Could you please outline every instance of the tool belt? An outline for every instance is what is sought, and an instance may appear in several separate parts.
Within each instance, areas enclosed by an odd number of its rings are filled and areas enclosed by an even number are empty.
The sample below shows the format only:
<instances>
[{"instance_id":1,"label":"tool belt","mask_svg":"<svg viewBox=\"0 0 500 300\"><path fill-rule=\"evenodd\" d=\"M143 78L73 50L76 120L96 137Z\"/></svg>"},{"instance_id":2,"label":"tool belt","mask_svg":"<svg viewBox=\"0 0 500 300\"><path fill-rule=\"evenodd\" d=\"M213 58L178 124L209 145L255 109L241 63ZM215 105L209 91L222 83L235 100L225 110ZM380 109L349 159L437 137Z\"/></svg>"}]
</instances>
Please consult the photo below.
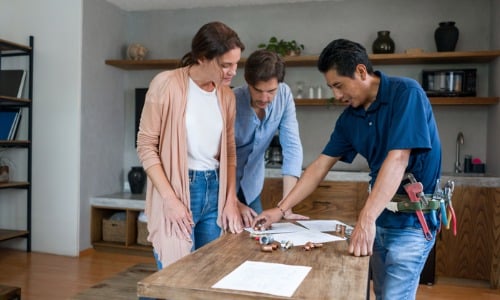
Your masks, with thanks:
<instances>
[{"instance_id":1,"label":"tool belt","mask_svg":"<svg viewBox=\"0 0 500 300\"><path fill-rule=\"evenodd\" d=\"M396 194L391 201L387 204L386 209L395 212L409 212L422 211L427 212L431 210L438 210L440 207L440 201L434 200L432 198L432 194L425 194L426 199L429 199L426 204L421 201L417 202L412 202L407 195Z\"/></svg>"},{"instance_id":2,"label":"tool belt","mask_svg":"<svg viewBox=\"0 0 500 300\"><path fill-rule=\"evenodd\" d=\"M440 215L441 225L449 229L451 224L453 227L453 233L456 237L457 232L456 223L456 217L451 200L454 187L454 182L450 180L446 183L443 190L440 185L440 179L437 180L434 194L424 196L422 183L416 180L412 173L406 173L404 178L409 180L409 183L403 185L407 195L396 194L393 198L385 207L392 212L415 212L422 227L424 235L427 240L432 240L433 236L428 226L423 212L428 212L430 217L431 223L436 226L438 225L437 213Z\"/></svg>"}]
</instances>

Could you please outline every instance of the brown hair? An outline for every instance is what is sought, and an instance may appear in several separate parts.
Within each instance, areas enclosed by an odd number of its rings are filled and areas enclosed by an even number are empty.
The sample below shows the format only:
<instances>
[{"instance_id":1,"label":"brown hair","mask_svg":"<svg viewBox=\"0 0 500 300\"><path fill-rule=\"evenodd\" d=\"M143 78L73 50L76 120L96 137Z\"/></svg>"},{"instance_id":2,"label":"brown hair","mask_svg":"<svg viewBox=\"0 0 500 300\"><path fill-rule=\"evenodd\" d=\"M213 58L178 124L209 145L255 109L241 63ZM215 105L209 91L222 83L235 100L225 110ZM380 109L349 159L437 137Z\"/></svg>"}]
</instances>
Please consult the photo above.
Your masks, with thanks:
<instances>
[{"instance_id":1,"label":"brown hair","mask_svg":"<svg viewBox=\"0 0 500 300\"><path fill-rule=\"evenodd\" d=\"M245 64L245 68L244 75L245 79L249 85L255 85L261 81L267 81L273 78L277 78L277 82L283 82L285 74L285 67L284 63L282 59L277 53L267 50L257 50L250 55L247 60Z\"/></svg>"},{"instance_id":2,"label":"brown hair","mask_svg":"<svg viewBox=\"0 0 500 300\"><path fill-rule=\"evenodd\" d=\"M197 60L203 57L210 60L216 57L221 56L230 50L236 48L240 48L242 52L246 48L235 31L223 23L216 21L205 24L201 27L193 38L191 46L191 51L184 55L180 62L181 66L187 66L197 64Z\"/></svg>"}]
</instances>

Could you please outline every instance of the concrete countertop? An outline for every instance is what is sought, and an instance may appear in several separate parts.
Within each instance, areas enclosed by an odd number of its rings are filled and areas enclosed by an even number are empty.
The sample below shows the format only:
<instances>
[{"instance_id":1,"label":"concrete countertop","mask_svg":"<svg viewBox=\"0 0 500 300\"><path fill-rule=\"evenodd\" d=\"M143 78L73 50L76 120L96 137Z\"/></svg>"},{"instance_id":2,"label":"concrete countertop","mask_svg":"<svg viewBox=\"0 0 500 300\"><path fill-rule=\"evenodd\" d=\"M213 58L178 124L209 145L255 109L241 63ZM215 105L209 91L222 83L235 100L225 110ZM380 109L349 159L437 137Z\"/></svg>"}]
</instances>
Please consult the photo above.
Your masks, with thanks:
<instances>
[{"instance_id":1,"label":"concrete countertop","mask_svg":"<svg viewBox=\"0 0 500 300\"><path fill-rule=\"evenodd\" d=\"M444 182L448 180L454 180L456 186L467 186L490 187L500 187L500 177L487 176L487 175L471 173L460 174L444 173L441 178L441 182ZM368 172L354 171L330 171L325 178L325 180L332 181L358 181L369 182L370 177ZM265 173L266 178L281 178L281 169L273 168L266 168Z\"/></svg>"},{"instance_id":2,"label":"concrete countertop","mask_svg":"<svg viewBox=\"0 0 500 300\"><path fill-rule=\"evenodd\" d=\"M91 205L95 206L115 208L117 207L121 208L130 209L137 209L144 210L145 206L145 194L134 194L121 192L117 193L105 195L91 197L90 200Z\"/></svg>"}]
</instances>

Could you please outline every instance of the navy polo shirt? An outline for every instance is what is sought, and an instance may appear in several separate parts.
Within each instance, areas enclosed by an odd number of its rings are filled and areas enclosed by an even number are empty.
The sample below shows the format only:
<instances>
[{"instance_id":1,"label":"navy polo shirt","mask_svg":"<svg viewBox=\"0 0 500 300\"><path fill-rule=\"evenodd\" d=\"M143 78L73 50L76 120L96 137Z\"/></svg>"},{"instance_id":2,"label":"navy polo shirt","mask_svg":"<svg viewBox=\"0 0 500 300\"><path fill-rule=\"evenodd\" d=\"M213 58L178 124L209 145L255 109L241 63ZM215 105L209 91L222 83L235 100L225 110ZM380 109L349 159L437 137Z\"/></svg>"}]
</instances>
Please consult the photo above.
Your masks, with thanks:
<instances>
[{"instance_id":1,"label":"navy polo shirt","mask_svg":"<svg viewBox=\"0 0 500 300\"><path fill-rule=\"evenodd\" d=\"M351 163L357 154L364 156L370 168L371 184L375 182L379 171L389 151L396 149L411 149L409 163L406 172L410 172L424 185L424 193L432 194L441 171L441 148L437 126L433 114L431 105L425 93L417 81L409 78L395 77L388 76L376 70L375 75L380 77L380 84L376 99L366 111L363 107L354 108L350 106L345 109L336 122L335 128L329 140L322 153L334 157L340 157L341 161ZM415 213L393 213L385 209L377 220L377 225L392 228L421 227ZM400 185L397 194L405 194L404 188Z\"/></svg>"}]
</instances>

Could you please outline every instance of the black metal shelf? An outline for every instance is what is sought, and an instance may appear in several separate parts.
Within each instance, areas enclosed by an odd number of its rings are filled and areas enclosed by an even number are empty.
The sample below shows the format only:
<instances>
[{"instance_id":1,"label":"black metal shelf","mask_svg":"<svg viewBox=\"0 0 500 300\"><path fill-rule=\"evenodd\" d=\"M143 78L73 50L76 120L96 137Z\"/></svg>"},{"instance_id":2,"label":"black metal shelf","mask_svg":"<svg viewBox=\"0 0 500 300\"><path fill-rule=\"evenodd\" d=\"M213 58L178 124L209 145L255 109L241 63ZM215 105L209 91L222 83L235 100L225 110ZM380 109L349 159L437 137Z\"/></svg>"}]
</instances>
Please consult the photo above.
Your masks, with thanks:
<instances>
[{"instance_id":1,"label":"black metal shelf","mask_svg":"<svg viewBox=\"0 0 500 300\"><path fill-rule=\"evenodd\" d=\"M32 109L33 89L33 58L34 36L29 36L29 46L23 45L0 39L0 71L2 68L2 60L11 57L25 56L29 61L29 69L27 70L28 98L17 98L0 95L0 108L23 108L27 109L28 126L27 133L27 140L0 140L0 148L16 148L26 149L27 169L26 181L15 181L0 183L0 190L11 189L21 189L26 191L26 200L27 204L26 219L26 229L15 230L4 228L0 228L0 242L18 238L26 238L26 251L31 252L32 202L32 192L31 188L32 170L32 134L33 114Z\"/></svg>"}]
</instances>

